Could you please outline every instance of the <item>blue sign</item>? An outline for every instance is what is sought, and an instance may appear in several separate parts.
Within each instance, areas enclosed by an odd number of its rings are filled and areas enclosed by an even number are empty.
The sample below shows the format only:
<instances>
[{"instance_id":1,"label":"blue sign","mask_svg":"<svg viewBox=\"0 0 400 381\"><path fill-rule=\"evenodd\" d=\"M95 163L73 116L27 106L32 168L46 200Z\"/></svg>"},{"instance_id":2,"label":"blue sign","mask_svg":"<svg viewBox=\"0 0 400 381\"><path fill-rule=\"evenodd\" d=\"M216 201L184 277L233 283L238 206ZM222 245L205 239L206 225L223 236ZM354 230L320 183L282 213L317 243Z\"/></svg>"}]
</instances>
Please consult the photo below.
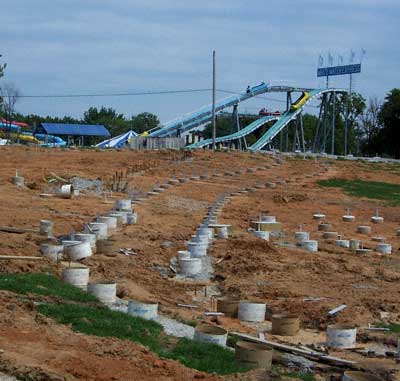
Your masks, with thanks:
<instances>
[{"instance_id":1,"label":"blue sign","mask_svg":"<svg viewBox=\"0 0 400 381\"><path fill-rule=\"evenodd\" d=\"M352 65L337 66L333 67L319 68L317 71L317 77L323 77L339 75L345 75L349 74L360 73L361 71L361 64L350 64Z\"/></svg>"}]
</instances>

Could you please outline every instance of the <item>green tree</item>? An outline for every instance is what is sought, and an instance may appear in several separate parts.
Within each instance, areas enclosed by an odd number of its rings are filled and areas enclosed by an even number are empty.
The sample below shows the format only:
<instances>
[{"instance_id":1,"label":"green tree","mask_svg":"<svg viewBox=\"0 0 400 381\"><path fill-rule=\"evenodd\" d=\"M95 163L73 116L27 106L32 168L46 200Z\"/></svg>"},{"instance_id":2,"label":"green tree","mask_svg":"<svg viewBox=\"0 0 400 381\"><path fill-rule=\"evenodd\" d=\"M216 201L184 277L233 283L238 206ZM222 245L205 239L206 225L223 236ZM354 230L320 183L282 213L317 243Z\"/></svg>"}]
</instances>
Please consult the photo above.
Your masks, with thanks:
<instances>
[{"instance_id":1,"label":"green tree","mask_svg":"<svg viewBox=\"0 0 400 381\"><path fill-rule=\"evenodd\" d=\"M380 154L385 154L398 159L400 158L400 88L394 88L385 96L385 101L380 110L378 118L382 126L377 139L377 149Z\"/></svg>"},{"instance_id":2,"label":"green tree","mask_svg":"<svg viewBox=\"0 0 400 381\"><path fill-rule=\"evenodd\" d=\"M136 133L140 134L156 127L160 124L158 117L154 114L147 112L143 112L131 118L131 124L130 122L131 127Z\"/></svg>"},{"instance_id":3,"label":"green tree","mask_svg":"<svg viewBox=\"0 0 400 381\"><path fill-rule=\"evenodd\" d=\"M112 136L116 136L125 132L131 128L130 124L125 118L123 114L119 114L112 108L107 108L103 106L99 109L96 107L91 107L86 111L84 113L83 118L83 122L87 124L100 124L105 126L110 132Z\"/></svg>"}]
</instances>

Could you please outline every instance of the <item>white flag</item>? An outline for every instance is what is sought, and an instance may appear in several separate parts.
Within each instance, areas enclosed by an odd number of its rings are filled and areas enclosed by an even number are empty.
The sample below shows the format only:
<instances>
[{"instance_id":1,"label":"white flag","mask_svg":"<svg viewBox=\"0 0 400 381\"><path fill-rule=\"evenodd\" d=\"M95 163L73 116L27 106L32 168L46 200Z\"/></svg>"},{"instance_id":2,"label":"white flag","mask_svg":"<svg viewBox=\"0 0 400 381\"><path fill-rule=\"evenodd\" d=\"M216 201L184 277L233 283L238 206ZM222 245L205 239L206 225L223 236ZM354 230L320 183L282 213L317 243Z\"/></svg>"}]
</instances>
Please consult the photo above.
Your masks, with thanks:
<instances>
[{"instance_id":1,"label":"white flag","mask_svg":"<svg viewBox=\"0 0 400 381\"><path fill-rule=\"evenodd\" d=\"M323 67L324 59L322 55L320 54L319 53L318 64L319 67Z\"/></svg>"},{"instance_id":2,"label":"white flag","mask_svg":"<svg viewBox=\"0 0 400 381\"><path fill-rule=\"evenodd\" d=\"M334 65L333 64L333 57L331 53L329 53L328 56L328 61L330 66Z\"/></svg>"}]
</instances>

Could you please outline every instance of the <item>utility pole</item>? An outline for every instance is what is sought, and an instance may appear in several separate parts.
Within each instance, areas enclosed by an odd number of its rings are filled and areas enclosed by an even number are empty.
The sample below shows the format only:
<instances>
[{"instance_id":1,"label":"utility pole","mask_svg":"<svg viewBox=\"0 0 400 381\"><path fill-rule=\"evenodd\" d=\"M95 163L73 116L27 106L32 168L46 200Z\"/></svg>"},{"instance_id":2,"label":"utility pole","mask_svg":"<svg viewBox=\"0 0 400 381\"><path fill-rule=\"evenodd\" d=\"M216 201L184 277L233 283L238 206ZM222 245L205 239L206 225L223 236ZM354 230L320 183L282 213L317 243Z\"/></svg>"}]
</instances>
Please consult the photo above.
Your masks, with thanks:
<instances>
[{"instance_id":1,"label":"utility pole","mask_svg":"<svg viewBox=\"0 0 400 381\"><path fill-rule=\"evenodd\" d=\"M216 91L216 77L215 56L215 50L213 50L213 68L212 89L212 148L214 152L216 148L216 141L215 143L216 137L216 120L215 111Z\"/></svg>"},{"instance_id":2,"label":"utility pole","mask_svg":"<svg viewBox=\"0 0 400 381\"><path fill-rule=\"evenodd\" d=\"M332 111L332 121L331 119L332 127L332 139L331 154L334 155L335 147L335 126L336 100L336 96L335 92L333 92L333 96Z\"/></svg>"},{"instance_id":3,"label":"utility pole","mask_svg":"<svg viewBox=\"0 0 400 381\"><path fill-rule=\"evenodd\" d=\"M351 101L352 91L352 74L350 74L349 87L349 91L347 103L346 112L345 130L344 143L344 155L346 156L348 152L348 131L350 126L349 125L349 118Z\"/></svg>"}]
</instances>

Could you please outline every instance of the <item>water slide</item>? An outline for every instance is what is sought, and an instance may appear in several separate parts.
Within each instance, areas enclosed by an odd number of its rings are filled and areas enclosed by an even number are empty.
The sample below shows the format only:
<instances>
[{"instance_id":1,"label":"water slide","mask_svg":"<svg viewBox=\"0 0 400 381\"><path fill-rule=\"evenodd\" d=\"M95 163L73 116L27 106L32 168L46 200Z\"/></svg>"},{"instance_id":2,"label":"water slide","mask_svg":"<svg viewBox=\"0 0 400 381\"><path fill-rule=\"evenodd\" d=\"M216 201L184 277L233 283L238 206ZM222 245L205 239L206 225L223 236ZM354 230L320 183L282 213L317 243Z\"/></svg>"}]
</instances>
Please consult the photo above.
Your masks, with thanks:
<instances>
[{"instance_id":1,"label":"water slide","mask_svg":"<svg viewBox=\"0 0 400 381\"><path fill-rule=\"evenodd\" d=\"M285 128L290 122L292 120L296 119L297 115L302 112L304 107L311 101L321 95L325 93L333 92L342 93L347 92L347 90L341 89L334 89L316 89L309 91L309 97L306 101L302 103L300 107L292 107L278 119L276 123L257 141L253 145L249 147L249 150L254 151L259 150L263 148L273 140L277 134Z\"/></svg>"},{"instance_id":2,"label":"water slide","mask_svg":"<svg viewBox=\"0 0 400 381\"><path fill-rule=\"evenodd\" d=\"M178 131L182 133L211 121L212 117L212 105L210 104L195 111L166 123L159 129L151 132L147 135L150 137L164 137L177 134ZM231 107L239 103L269 91L270 86L262 82L261 84L250 88L248 91L235 95L230 96L226 98L216 102L215 112L218 112L226 108Z\"/></svg>"},{"instance_id":3,"label":"water slide","mask_svg":"<svg viewBox=\"0 0 400 381\"><path fill-rule=\"evenodd\" d=\"M35 137L40 140L40 145L46 147L55 147L53 146L60 147L65 147L67 144L67 142L61 138L57 136L52 135L40 134L35 134Z\"/></svg>"},{"instance_id":4,"label":"water slide","mask_svg":"<svg viewBox=\"0 0 400 381\"><path fill-rule=\"evenodd\" d=\"M244 128L232 134L216 138L216 143L239 139L253 132L259 128L272 121L276 121L280 118L276 116L265 116L256 120ZM212 144L212 139L207 139L194 143L186 147L190 149L197 148L201 148L206 146Z\"/></svg>"}]
</instances>

